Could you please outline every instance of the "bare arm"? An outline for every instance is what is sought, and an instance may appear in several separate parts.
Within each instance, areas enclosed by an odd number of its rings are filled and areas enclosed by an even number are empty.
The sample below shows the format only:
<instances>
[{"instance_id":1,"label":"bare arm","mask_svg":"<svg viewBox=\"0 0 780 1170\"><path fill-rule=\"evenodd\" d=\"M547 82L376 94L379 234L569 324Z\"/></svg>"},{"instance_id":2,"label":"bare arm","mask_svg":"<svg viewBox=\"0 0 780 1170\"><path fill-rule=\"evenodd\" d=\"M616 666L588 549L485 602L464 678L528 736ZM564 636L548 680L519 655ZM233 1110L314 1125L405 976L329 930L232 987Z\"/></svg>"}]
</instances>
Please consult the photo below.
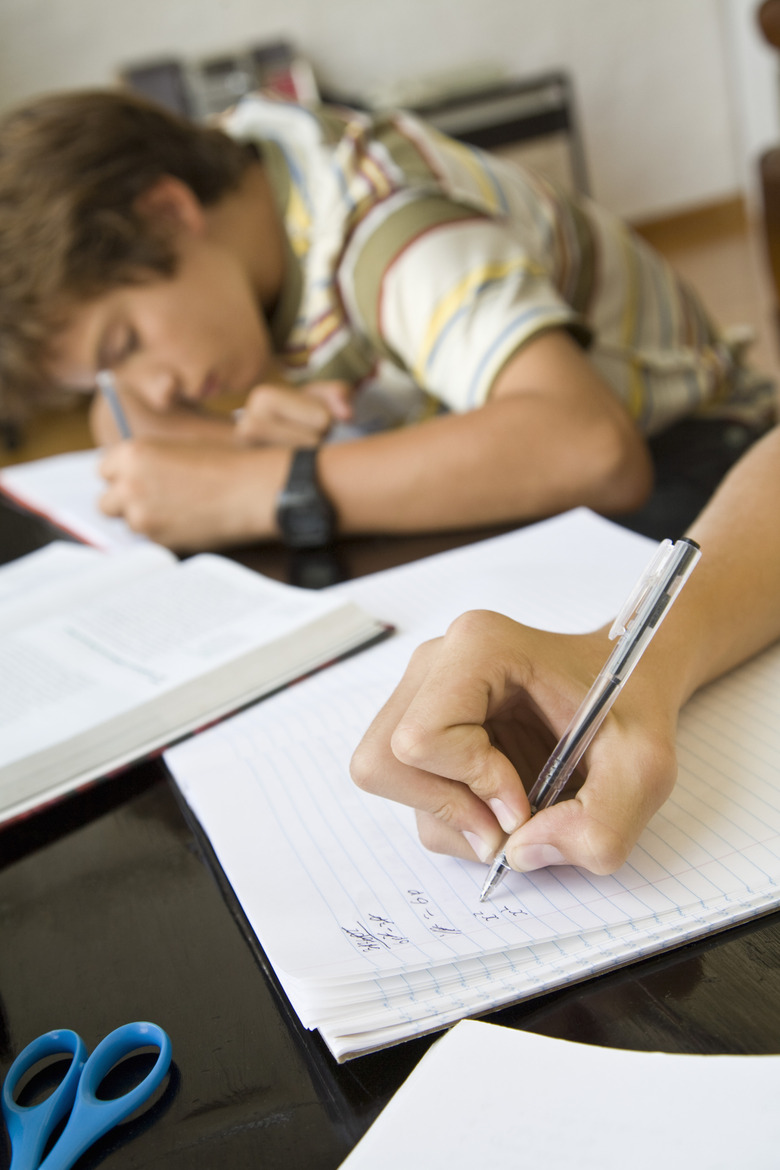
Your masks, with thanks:
<instances>
[{"instance_id":1,"label":"bare arm","mask_svg":"<svg viewBox=\"0 0 780 1170\"><path fill-rule=\"evenodd\" d=\"M730 472L707 507L691 527L689 534L702 545L703 558L659 633L659 646L649 648L648 657L661 670L671 655L675 655L678 699L681 705L697 688L714 679L780 637L780 524L777 517L780 506L780 427L775 428L752 448Z\"/></svg>"},{"instance_id":2,"label":"bare arm","mask_svg":"<svg viewBox=\"0 0 780 1170\"><path fill-rule=\"evenodd\" d=\"M320 479L335 505L341 533L442 530L541 517L581 504L610 513L633 509L643 501L651 484L650 460L645 444L625 410L579 349L564 332L552 332L534 340L515 355L499 375L488 404L469 413L442 415L420 424L342 444L325 445L320 454ZM282 449L246 451L230 465L214 451L215 466L221 460L220 472L208 478L208 524L193 519L207 482L202 472L209 458L205 450L190 453L191 472L187 472L187 454L133 443L108 457L102 470L111 483L103 505L112 514L124 514L144 532L174 547L208 547L232 541L275 538L275 502L289 469L290 453Z\"/></svg>"},{"instance_id":3,"label":"bare arm","mask_svg":"<svg viewBox=\"0 0 780 1170\"><path fill-rule=\"evenodd\" d=\"M574 342L565 333L556 331L534 340L515 355L498 376L486 406L468 413L438 416L418 426L373 436L360 442L322 450L320 463L323 482L337 506L341 529L346 532L441 530L541 517L583 504L599 511L619 512L640 506L651 485L650 459L644 441L626 412Z\"/></svg>"}]
</instances>

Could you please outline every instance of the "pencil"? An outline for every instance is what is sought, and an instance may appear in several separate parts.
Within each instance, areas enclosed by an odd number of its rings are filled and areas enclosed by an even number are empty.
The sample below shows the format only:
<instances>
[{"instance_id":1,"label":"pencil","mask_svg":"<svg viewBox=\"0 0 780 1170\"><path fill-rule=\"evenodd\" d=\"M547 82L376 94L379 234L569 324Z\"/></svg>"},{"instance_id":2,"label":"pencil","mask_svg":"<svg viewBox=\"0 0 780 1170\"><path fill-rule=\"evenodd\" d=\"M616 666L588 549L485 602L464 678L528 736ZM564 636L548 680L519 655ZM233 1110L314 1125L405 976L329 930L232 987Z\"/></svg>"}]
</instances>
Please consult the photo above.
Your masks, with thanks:
<instances>
[{"instance_id":1,"label":"pencil","mask_svg":"<svg viewBox=\"0 0 780 1170\"><path fill-rule=\"evenodd\" d=\"M110 370L102 370L97 373L96 378L98 387L110 408L118 430L122 439L128 439L133 436L120 400L114 376Z\"/></svg>"}]
</instances>

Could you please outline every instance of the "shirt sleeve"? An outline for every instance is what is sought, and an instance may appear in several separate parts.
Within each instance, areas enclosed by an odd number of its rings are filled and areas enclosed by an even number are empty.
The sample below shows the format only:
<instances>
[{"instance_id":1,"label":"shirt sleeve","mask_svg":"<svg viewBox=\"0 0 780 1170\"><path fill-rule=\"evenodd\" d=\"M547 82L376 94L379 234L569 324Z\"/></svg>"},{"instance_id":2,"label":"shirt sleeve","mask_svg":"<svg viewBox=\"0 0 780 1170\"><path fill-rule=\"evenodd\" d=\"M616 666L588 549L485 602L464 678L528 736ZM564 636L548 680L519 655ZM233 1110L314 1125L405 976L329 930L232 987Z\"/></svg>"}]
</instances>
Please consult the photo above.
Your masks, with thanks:
<instances>
[{"instance_id":1,"label":"shirt sleeve","mask_svg":"<svg viewBox=\"0 0 780 1170\"><path fill-rule=\"evenodd\" d=\"M565 328L586 345L591 336L581 317L566 303L554 286L541 260L524 247L507 225L440 197L410 199L395 208L378 209L379 224L364 223L363 239L356 238L347 254L342 281L347 307L374 345L410 373L417 384L454 410L464 411L483 404L499 371L516 350L533 337L552 328Z\"/></svg>"}]
</instances>

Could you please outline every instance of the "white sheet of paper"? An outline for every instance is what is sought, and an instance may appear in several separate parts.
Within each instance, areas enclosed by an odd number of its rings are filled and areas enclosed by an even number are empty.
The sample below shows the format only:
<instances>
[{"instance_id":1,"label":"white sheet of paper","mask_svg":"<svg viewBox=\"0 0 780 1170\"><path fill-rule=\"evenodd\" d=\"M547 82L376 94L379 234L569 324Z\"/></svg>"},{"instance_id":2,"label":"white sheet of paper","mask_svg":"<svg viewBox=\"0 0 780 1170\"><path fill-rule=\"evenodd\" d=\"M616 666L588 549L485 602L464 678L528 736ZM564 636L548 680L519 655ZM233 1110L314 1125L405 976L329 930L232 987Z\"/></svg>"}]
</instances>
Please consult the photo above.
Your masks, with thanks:
<instances>
[{"instance_id":1,"label":"white sheet of paper","mask_svg":"<svg viewBox=\"0 0 780 1170\"><path fill-rule=\"evenodd\" d=\"M9 466L0 470L0 486L25 505L48 516L65 530L99 548L109 551L128 547L147 540L130 529L123 519L104 516L98 508L98 499L106 486L96 471L103 453L98 449L87 449Z\"/></svg>"},{"instance_id":2,"label":"white sheet of paper","mask_svg":"<svg viewBox=\"0 0 780 1170\"><path fill-rule=\"evenodd\" d=\"M346 1161L341 1170L472 1170L493 1167L542 1170L691 1170L694 1166L714 1170L776 1170L780 1145L780 1056L694 1056L615 1050L573 1043L475 1021L463 1021L435 1043Z\"/></svg>"}]
</instances>

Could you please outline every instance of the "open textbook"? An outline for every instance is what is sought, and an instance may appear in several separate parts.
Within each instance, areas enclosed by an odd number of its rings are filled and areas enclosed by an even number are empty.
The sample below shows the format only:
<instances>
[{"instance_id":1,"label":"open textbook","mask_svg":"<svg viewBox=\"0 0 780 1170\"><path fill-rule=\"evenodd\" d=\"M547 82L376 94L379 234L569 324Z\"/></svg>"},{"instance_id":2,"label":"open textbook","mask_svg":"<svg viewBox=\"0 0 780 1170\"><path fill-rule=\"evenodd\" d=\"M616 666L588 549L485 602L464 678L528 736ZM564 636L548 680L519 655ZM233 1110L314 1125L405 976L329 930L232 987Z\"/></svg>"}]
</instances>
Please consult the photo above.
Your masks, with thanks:
<instances>
[{"instance_id":1,"label":"open textbook","mask_svg":"<svg viewBox=\"0 0 780 1170\"><path fill-rule=\"evenodd\" d=\"M111 555L59 541L0 569L0 823L144 756L382 635L386 628L345 597L328 597L274 582L225 558L205 554L179 562L173 554L150 542Z\"/></svg>"},{"instance_id":2,"label":"open textbook","mask_svg":"<svg viewBox=\"0 0 780 1170\"><path fill-rule=\"evenodd\" d=\"M617 1050L560 1040L476 1021L462 1021L433 1045L344 1163L343 1170L471 1170L475 1167L540 1167L544 1170L646 1170L734 1169L777 1170L780 1135L780 1056L703 1056Z\"/></svg>"},{"instance_id":3,"label":"open textbook","mask_svg":"<svg viewBox=\"0 0 780 1170\"><path fill-rule=\"evenodd\" d=\"M696 695L684 712L679 735L679 781L670 799L652 820L627 863L613 876L599 877L572 867L554 867L525 875L510 873L489 903L478 902L486 867L426 852L418 841L412 809L359 791L347 775L350 756L361 735L402 674L414 645L445 630L450 620L466 608L491 608L540 627L572 632L592 629L612 618L654 551L653 542L581 510L519 531L341 585L332 590L389 619L399 632L391 639L165 753L170 770L209 840L250 924L304 1026L318 1029L339 1061L510 1003L722 928L780 904L780 645Z\"/></svg>"}]
</instances>

